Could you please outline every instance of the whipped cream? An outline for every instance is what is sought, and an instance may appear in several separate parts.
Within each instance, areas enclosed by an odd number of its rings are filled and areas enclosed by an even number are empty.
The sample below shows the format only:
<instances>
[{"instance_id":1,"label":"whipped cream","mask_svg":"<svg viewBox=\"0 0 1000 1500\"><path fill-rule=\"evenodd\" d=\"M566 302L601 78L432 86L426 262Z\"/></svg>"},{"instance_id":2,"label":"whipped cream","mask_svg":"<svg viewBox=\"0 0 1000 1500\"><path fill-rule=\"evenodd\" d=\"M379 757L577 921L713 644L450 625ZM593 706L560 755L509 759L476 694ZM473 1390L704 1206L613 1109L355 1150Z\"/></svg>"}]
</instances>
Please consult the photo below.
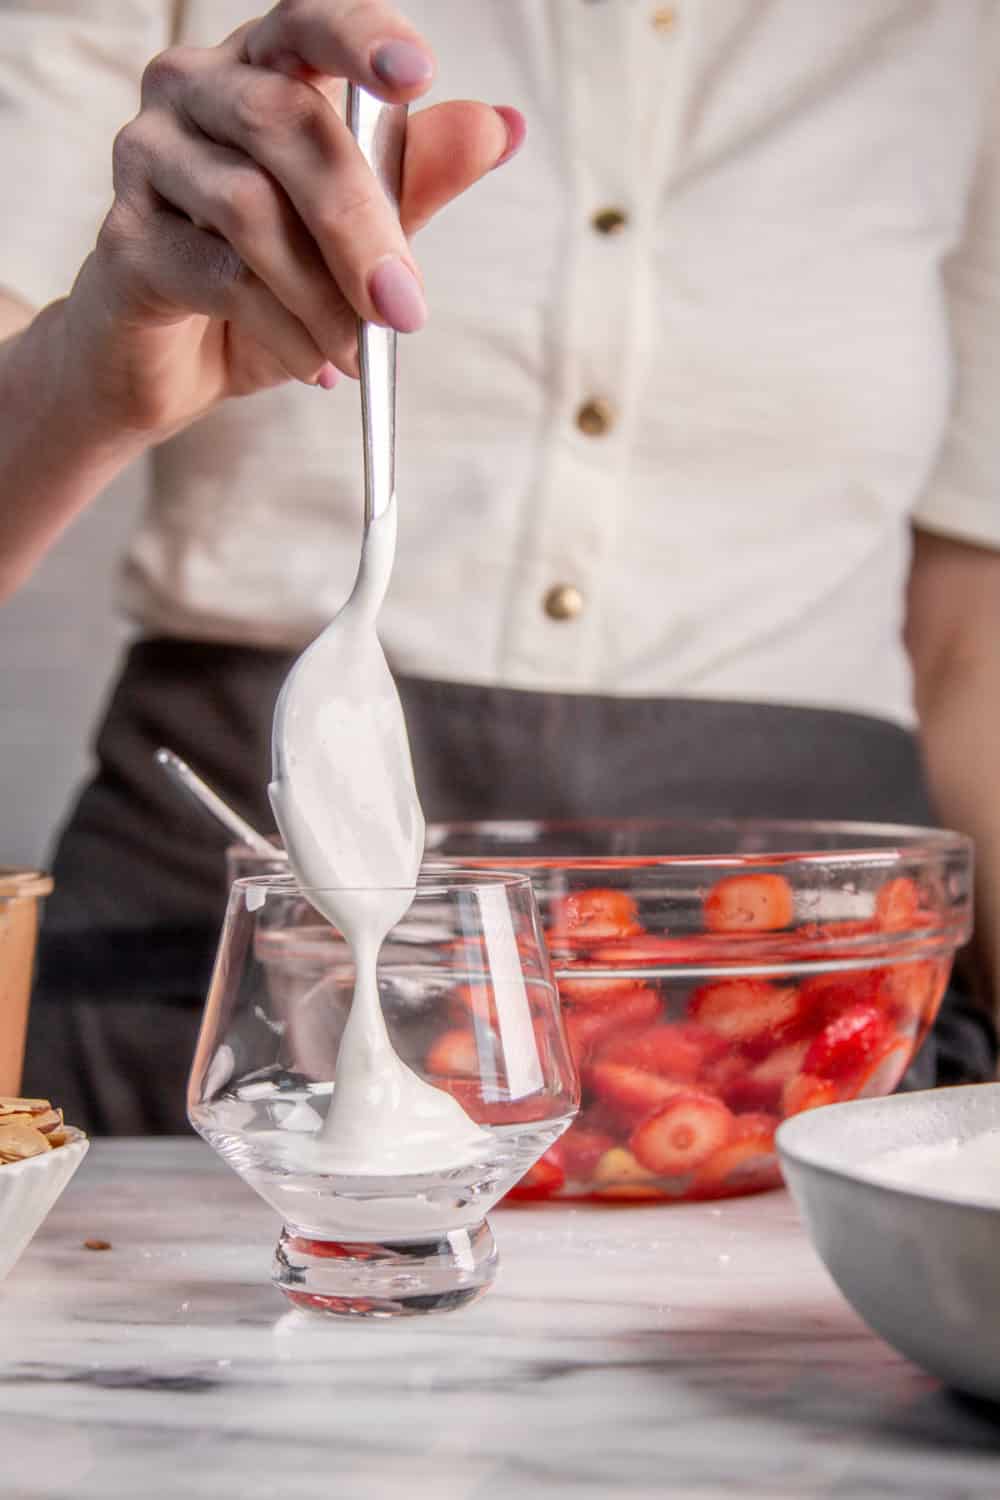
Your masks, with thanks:
<instances>
[{"instance_id":1,"label":"whipped cream","mask_svg":"<svg viewBox=\"0 0 1000 1500\"><path fill-rule=\"evenodd\" d=\"M915 1145L895 1148L880 1154L865 1164L865 1174L893 1186L913 1188L945 1198L969 1200L1000 1206L1000 1128L961 1141L957 1139L931 1145Z\"/></svg>"},{"instance_id":2,"label":"whipped cream","mask_svg":"<svg viewBox=\"0 0 1000 1500\"><path fill-rule=\"evenodd\" d=\"M452 1097L419 1078L396 1054L387 1030L378 992L377 961L382 942L411 906L424 848L424 820L415 785L407 733L398 694L376 633L377 617L389 583L395 553L397 510L395 498L366 531L357 579L348 603L296 664L285 685L275 723L283 722L283 743L276 734L270 799L292 869L310 902L342 932L355 959L355 990L338 1057L332 1103L314 1142L326 1169L358 1176L442 1171L474 1160L491 1141Z\"/></svg>"}]
</instances>

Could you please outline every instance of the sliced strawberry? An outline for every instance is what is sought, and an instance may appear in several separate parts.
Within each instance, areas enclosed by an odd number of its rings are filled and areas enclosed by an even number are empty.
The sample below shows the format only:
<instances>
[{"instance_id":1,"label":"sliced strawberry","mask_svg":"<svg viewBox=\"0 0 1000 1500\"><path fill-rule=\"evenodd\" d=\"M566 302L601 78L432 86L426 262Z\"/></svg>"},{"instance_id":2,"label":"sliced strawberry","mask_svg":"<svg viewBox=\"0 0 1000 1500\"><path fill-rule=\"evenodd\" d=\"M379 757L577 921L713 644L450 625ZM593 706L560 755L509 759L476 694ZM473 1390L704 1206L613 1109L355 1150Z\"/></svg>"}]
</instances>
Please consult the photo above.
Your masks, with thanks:
<instances>
[{"instance_id":1,"label":"sliced strawberry","mask_svg":"<svg viewBox=\"0 0 1000 1500\"><path fill-rule=\"evenodd\" d=\"M714 932L774 931L788 927L792 922L794 911L794 898L791 884L782 876L763 872L725 877L718 881L707 894L704 903L705 927Z\"/></svg>"},{"instance_id":2,"label":"sliced strawberry","mask_svg":"<svg viewBox=\"0 0 1000 1500\"><path fill-rule=\"evenodd\" d=\"M599 1039L612 1033L615 1027L608 1025L608 1018L600 1013L588 1014L581 1011L570 1011L563 1014L563 1024L571 1056L578 1072L582 1070L589 1059L593 1049Z\"/></svg>"},{"instance_id":3,"label":"sliced strawberry","mask_svg":"<svg viewBox=\"0 0 1000 1500\"><path fill-rule=\"evenodd\" d=\"M371 1244L321 1240L300 1236L290 1237L287 1242L288 1246L295 1251L315 1258L348 1259L361 1261L375 1259L380 1251Z\"/></svg>"},{"instance_id":4,"label":"sliced strawberry","mask_svg":"<svg viewBox=\"0 0 1000 1500\"><path fill-rule=\"evenodd\" d=\"M777 1116L767 1113L754 1113L737 1116L734 1120L729 1140L709 1157L699 1169L694 1188L696 1192L727 1187L745 1190L752 1186L768 1186L777 1181L779 1176L774 1151L774 1132L780 1122Z\"/></svg>"},{"instance_id":5,"label":"sliced strawberry","mask_svg":"<svg viewBox=\"0 0 1000 1500\"><path fill-rule=\"evenodd\" d=\"M774 1083L782 1086L792 1077L800 1073L809 1043L804 1040L786 1044L776 1049L752 1068L751 1075L755 1081L765 1084Z\"/></svg>"},{"instance_id":6,"label":"sliced strawberry","mask_svg":"<svg viewBox=\"0 0 1000 1500\"><path fill-rule=\"evenodd\" d=\"M858 1004L877 1006L883 1002L883 970L875 968L851 971L822 973L805 979L799 989L801 1008L801 1030L805 1033L813 1033L821 1030L840 1014Z\"/></svg>"},{"instance_id":7,"label":"sliced strawberry","mask_svg":"<svg viewBox=\"0 0 1000 1500\"><path fill-rule=\"evenodd\" d=\"M599 1048L598 1057L602 1061L628 1064L679 1082L694 1082L704 1062L704 1051L695 1040L685 1036L682 1029L668 1024L662 1024L613 1036Z\"/></svg>"},{"instance_id":8,"label":"sliced strawberry","mask_svg":"<svg viewBox=\"0 0 1000 1500\"><path fill-rule=\"evenodd\" d=\"M523 1200L535 1200L549 1198L555 1196L565 1184L565 1173L557 1155L557 1148L553 1148L536 1162L511 1190L507 1196L511 1198Z\"/></svg>"},{"instance_id":9,"label":"sliced strawberry","mask_svg":"<svg viewBox=\"0 0 1000 1500\"><path fill-rule=\"evenodd\" d=\"M875 912L878 925L883 931L905 931L915 926L920 906L920 895L916 885L909 877L897 877L885 883L880 889L876 897Z\"/></svg>"},{"instance_id":10,"label":"sliced strawberry","mask_svg":"<svg viewBox=\"0 0 1000 1500\"><path fill-rule=\"evenodd\" d=\"M773 1146L774 1134L780 1122L780 1117L768 1112L753 1112L739 1115L734 1119L732 1141L744 1141L749 1140Z\"/></svg>"},{"instance_id":11,"label":"sliced strawberry","mask_svg":"<svg viewBox=\"0 0 1000 1500\"><path fill-rule=\"evenodd\" d=\"M631 935L641 931L635 899L625 891L601 888L593 888L571 894L553 904L550 921L550 936L574 944L589 945Z\"/></svg>"},{"instance_id":12,"label":"sliced strawberry","mask_svg":"<svg viewBox=\"0 0 1000 1500\"><path fill-rule=\"evenodd\" d=\"M671 1023L676 1036L681 1036L701 1051L703 1068L710 1065L717 1060L729 1054L730 1044L727 1039L714 1030L695 1021L679 1021Z\"/></svg>"},{"instance_id":13,"label":"sliced strawberry","mask_svg":"<svg viewBox=\"0 0 1000 1500\"><path fill-rule=\"evenodd\" d=\"M706 1094L685 1092L670 1100L638 1126L630 1138L629 1147L641 1165L660 1176L680 1176L692 1171L730 1140L734 1117L723 1101Z\"/></svg>"},{"instance_id":14,"label":"sliced strawberry","mask_svg":"<svg viewBox=\"0 0 1000 1500\"><path fill-rule=\"evenodd\" d=\"M911 1041L900 1039L889 1043L881 1055L874 1057L855 1082L854 1097L884 1097L894 1091L905 1071L914 1049Z\"/></svg>"},{"instance_id":15,"label":"sliced strawberry","mask_svg":"<svg viewBox=\"0 0 1000 1500\"><path fill-rule=\"evenodd\" d=\"M713 1089L733 1112L749 1112L768 1111L778 1106L781 1091L779 1086L772 1082L761 1083L754 1078L752 1072L735 1057L724 1061L718 1069L707 1070L699 1082L699 1086Z\"/></svg>"},{"instance_id":16,"label":"sliced strawberry","mask_svg":"<svg viewBox=\"0 0 1000 1500\"><path fill-rule=\"evenodd\" d=\"M432 1080L434 1086L456 1099L470 1119L479 1124L489 1124L491 1117L491 1105L483 1099L481 1079L478 1075L474 1077L436 1076Z\"/></svg>"},{"instance_id":17,"label":"sliced strawberry","mask_svg":"<svg viewBox=\"0 0 1000 1500\"><path fill-rule=\"evenodd\" d=\"M595 1129L577 1120L559 1141L562 1164L568 1181L587 1184L595 1171L599 1160L617 1145L614 1137L607 1132Z\"/></svg>"},{"instance_id":18,"label":"sliced strawberry","mask_svg":"<svg viewBox=\"0 0 1000 1500\"><path fill-rule=\"evenodd\" d=\"M639 1015L659 1011L659 997L656 990L635 980L630 980L618 986L614 981L604 981L600 986L594 984L585 1002L578 997L569 999L567 1004L577 1011L605 1013L611 1012L630 1021L636 1019ZM565 983L560 981L560 997L564 995Z\"/></svg>"},{"instance_id":19,"label":"sliced strawberry","mask_svg":"<svg viewBox=\"0 0 1000 1500\"><path fill-rule=\"evenodd\" d=\"M823 922L802 923L796 930L796 936L804 942L814 941L819 945L839 942L876 935L879 930L875 919L843 919Z\"/></svg>"},{"instance_id":20,"label":"sliced strawberry","mask_svg":"<svg viewBox=\"0 0 1000 1500\"><path fill-rule=\"evenodd\" d=\"M455 969L464 968L473 972L489 972L489 959L485 944L481 938L471 937L463 937L436 944L441 950L454 955L454 965Z\"/></svg>"},{"instance_id":21,"label":"sliced strawberry","mask_svg":"<svg viewBox=\"0 0 1000 1500\"><path fill-rule=\"evenodd\" d=\"M814 1108L837 1102L839 1096L835 1084L828 1079L806 1074L802 1074L788 1082L783 1092L782 1109L786 1117Z\"/></svg>"},{"instance_id":22,"label":"sliced strawberry","mask_svg":"<svg viewBox=\"0 0 1000 1500\"><path fill-rule=\"evenodd\" d=\"M634 986L629 993L619 998L610 1009L591 1009L575 1008L564 1012L564 1024L571 1052L579 1069L601 1043L625 1029L651 1023L660 1016L660 1001L654 990Z\"/></svg>"},{"instance_id":23,"label":"sliced strawberry","mask_svg":"<svg viewBox=\"0 0 1000 1500\"><path fill-rule=\"evenodd\" d=\"M585 1076L587 1084L599 1100L611 1107L629 1125L642 1119L679 1093L689 1093L688 1086L625 1064L599 1061L590 1065Z\"/></svg>"},{"instance_id":24,"label":"sliced strawberry","mask_svg":"<svg viewBox=\"0 0 1000 1500\"><path fill-rule=\"evenodd\" d=\"M622 1147L613 1147L602 1156L596 1165L593 1178L595 1195L604 1198L618 1198L627 1200L656 1199L666 1196L660 1188L655 1185L655 1176L638 1162L631 1152Z\"/></svg>"},{"instance_id":25,"label":"sliced strawberry","mask_svg":"<svg viewBox=\"0 0 1000 1500\"><path fill-rule=\"evenodd\" d=\"M864 1071L893 1038L892 1029L880 1009L867 1003L851 1007L832 1020L812 1041L803 1063L805 1072L843 1083Z\"/></svg>"},{"instance_id":26,"label":"sliced strawberry","mask_svg":"<svg viewBox=\"0 0 1000 1500\"><path fill-rule=\"evenodd\" d=\"M488 1022L496 1021L495 996L492 986L464 984L455 987L451 997L452 1008L456 1016L460 1019L475 1015Z\"/></svg>"},{"instance_id":27,"label":"sliced strawberry","mask_svg":"<svg viewBox=\"0 0 1000 1500\"><path fill-rule=\"evenodd\" d=\"M779 986L764 980L748 979L719 980L699 987L690 996L688 1010L694 1019L737 1045L762 1046L777 1045L793 1033L801 1011L798 991L790 986Z\"/></svg>"},{"instance_id":28,"label":"sliced strawberry","mask_svg":"<svg viewBox=\"0 0 1000 1500\"><path fill-rule=\"evenodd\" d=\"M618 1137L620 1133L620 1119L614 1108L595 1098L591 1098L578 1115L575 1124L591 1131Z\"/></svg>"},{"instance_id":29,"label":"sliced strawberry","mask_svg":"<svg viewBox=\"0 0 1000 1500\"><path fill-rule=\"evenodd\" d=\"M591 956L595 961L612 966L617 965L630 967L683 965L706 961L711 952L711 941L702 936L672 936L644 933L602 944L594 949Z\"/></svg>"},{"instance_id":30,"label":"sliced strawberry","mask_svg":"<svg viewBox=\"0 0 1000 1500\"><path fill-rule=\"evenodd\" d=\"M553 1099L552 1095L540 1091L527 1097L514 1100L502 1098L484 1098L481 1079L478 1074L474 1077L433 1077L434 1086L451 1095L475 1123L500 1126L548 1121L559 1111L562 1101Z\"/></svg>"},{"instance_id":31,"label":"sliced strawberry","mask_svg":"<svg viewBox=\"0 0 1000 1500\"><path fill-rule=\"evenodd\" d=\"M718 1095L731 1109L737 1110L747 1107L744 1103L745 1093L753 1086L749 1084L750 1062L743 1055L729 1051L724 1055L711 1061L703 1069L699 1079L699 1089Z\"/></svg>"},{"instance_id":32,"label":"sliced strawberry","mask_svg":"<svg viewBox=\"0 0 1000 1500\"><path fill-rule=\"evenodd\" d=\"M480 1069L479 1058L475 1035L470 1028L452 1028L440 1034L427 1052L424 1066L429 1074L444 1077L478 1077Z\"/></svg>"},{"instance_id":33,"label":"sliced strawberry","mask_svg":"<svg viewBox=\"0 0 1000 1500\"><path fill-rule=\"evenodd\" d=\"M374 1299L352 1296L348 1298L327 1295L286 1290L285 1295L292 1304L303 1309L338 1315L378 1314L381 1310L379 1302Z\"/></svg>"},{"instance_id":34,"label":"sliced strawberry","mask_svg":"<svg viewBox=\"0 0 1000 1500\"><path fill-rule=\"evenodd\" d=\"M740 1114L765 1112L769 1114L780 1111L783 1090L788 1081L799 1073L808 1045L807 1040L787 1044L776 1049L760 1062L732 1074L720 1089L721 1096L730 1108Z\"/></svg>"},{"instance_id":35,"label":"sliced strawberry","mask_svg":"<svg viewBox=\"0 0 1000 1500\"><path fill-rule=\"evenodd\" d=\"M919 960L893 965L886 969L884 976L883 994L888 1004L890 1013L901 1026L918 1027L932 1019L946 987L950 969L949 961L933 960Z\"/></svg>"},{"instance_id":36,"label":"sliced strawberry","mask_svg":"<svg viewBox=\"0 0 1000 1500\"><path fill-rule=\"evenodd\" d=\"M591 1009L608 1009L638 990L646 988L641 981L631 978L610 978L605 975L588 976L584 970L570 978L560 978L558 986L561 1001L565 1004Z\"/></svg>"}]
</instances>

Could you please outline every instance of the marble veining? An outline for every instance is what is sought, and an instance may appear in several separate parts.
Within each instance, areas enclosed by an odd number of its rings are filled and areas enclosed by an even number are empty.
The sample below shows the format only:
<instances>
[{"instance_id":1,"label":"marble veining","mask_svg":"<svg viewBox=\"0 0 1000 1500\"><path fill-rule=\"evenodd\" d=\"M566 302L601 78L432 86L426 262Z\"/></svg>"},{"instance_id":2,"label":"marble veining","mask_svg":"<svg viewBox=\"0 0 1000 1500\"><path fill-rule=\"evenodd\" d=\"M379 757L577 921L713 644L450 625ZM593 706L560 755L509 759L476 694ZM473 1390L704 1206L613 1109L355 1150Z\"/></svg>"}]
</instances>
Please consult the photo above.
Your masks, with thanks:
<instances>
[{"instance_id":1,"label":"marble veining","mask_svg":"<svg viewBox=\"0 0 1000 1500\"><path fill-rule=\"evenodd\" d=\"M687 1500L966 1499L1000 1495L1000 1418L985 1407L949 1394L866 1330L832 1285L782 1192L716 1205L626 1208L541 1206L501 1208L492 1216L503 1262L497 1286L481 1303L452 1315L390 1324L345 1324L291 1312L266 1279L278 1221L199 1141L98 1142L36 1240L0 1289L0 1493L15 1500L160 1500L278 1500L596 1500L596 1496ZM113 1242L106 1253L81 1248L93 1236Z\"/></svg>"}]
</instances>

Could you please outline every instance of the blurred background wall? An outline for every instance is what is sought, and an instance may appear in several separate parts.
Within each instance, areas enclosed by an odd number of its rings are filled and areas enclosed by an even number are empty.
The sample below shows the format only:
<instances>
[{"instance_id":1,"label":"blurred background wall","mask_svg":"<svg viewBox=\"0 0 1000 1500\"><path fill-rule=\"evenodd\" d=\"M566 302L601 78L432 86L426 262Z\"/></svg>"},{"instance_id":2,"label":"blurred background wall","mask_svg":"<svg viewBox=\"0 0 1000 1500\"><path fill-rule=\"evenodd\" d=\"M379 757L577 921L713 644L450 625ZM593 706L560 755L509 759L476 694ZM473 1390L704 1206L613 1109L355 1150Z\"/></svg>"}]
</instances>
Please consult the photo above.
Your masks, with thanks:
<instances>
[{"instance_id":1,"label":"blurred background wall","mask_svg":"<svg viewBox=\"0 0 1000 1500\"><path fill-rule=\"evenodd\" d=\"M66 812L68 802L89 761L88 742L122 646L127 639L127 626L115 616L113 603L116 563L144 497L144 470L142 465L125 475L69 529L26 586L0 609L0 774L4 793L0 799L0 864L45 864L53 834Z\"/></svg>"}]
</instances>

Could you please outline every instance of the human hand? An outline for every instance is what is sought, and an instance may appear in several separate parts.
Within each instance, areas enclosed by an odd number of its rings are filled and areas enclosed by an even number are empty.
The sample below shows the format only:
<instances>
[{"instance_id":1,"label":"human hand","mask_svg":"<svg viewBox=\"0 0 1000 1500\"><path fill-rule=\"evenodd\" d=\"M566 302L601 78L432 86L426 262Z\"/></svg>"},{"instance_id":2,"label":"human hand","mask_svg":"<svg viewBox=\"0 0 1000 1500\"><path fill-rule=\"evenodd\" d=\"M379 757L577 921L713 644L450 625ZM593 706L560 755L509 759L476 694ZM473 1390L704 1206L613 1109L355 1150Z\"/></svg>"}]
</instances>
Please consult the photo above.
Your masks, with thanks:
<instances>
[{"instance_id":1,"label":"human hand","mask_svg":"<svg viewBox=\"0 0 1000 1500\"><path fill-rule=\"evenodd\" d=\"M357 369L356 316L411 332L422 326L426 312L418 271L405 238L520 146L525 124L516 110L469 102L448 102L414 114L409 121L398 221L337 111L346 78L387 100L402 103L417 99L430 84L434 65L426 42L390 5L337 0L282 0L213 49L173 48L152 61L144 77L140 112L114 143L115 200L65 308L74 359L104 420L160 441L226 397L253 393L291 378L328 388Z\"/></svg>"}]
</instances>

